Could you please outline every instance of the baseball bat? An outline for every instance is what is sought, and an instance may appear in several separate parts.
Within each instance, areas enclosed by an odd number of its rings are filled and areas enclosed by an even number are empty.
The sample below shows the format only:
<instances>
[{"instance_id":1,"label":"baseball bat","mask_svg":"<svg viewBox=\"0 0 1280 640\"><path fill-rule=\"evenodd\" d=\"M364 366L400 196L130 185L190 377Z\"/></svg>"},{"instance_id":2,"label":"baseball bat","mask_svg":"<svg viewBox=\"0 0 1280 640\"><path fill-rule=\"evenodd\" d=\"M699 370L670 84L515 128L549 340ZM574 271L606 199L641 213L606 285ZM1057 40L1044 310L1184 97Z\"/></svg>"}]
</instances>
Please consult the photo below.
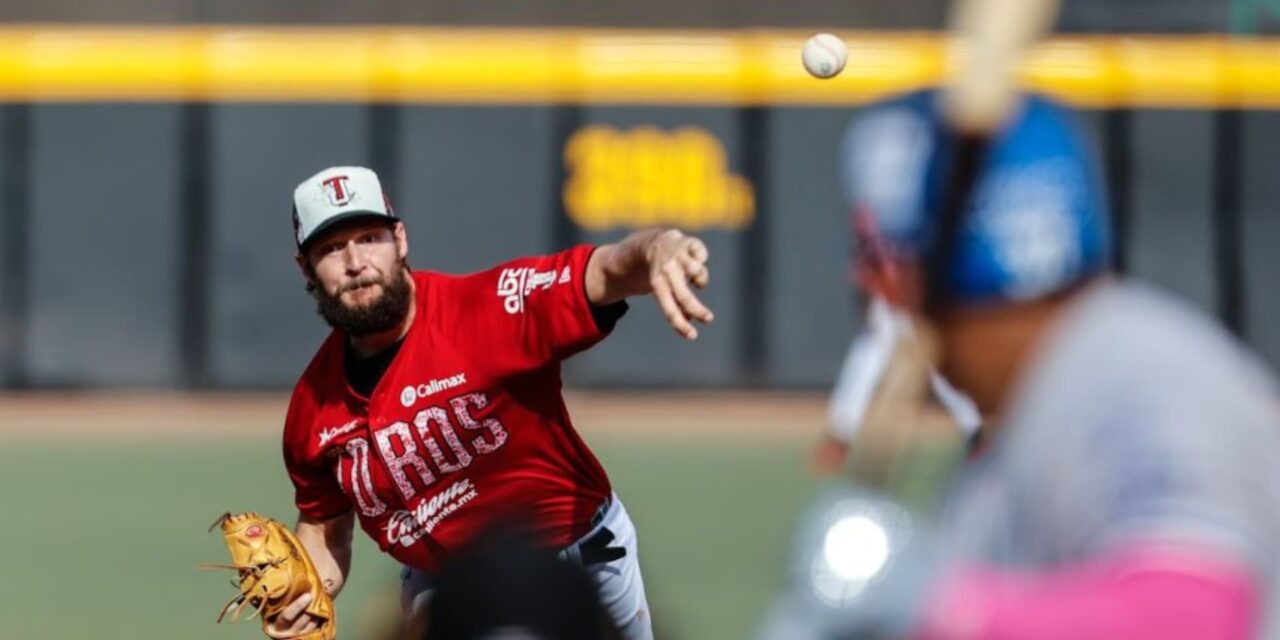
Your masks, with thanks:
<instances>
[{"instance_id":1,"label":"baseball bat","mask_svg":"<svg viewBox=\"0 0 1280 640\"><path fill-rule=\"evenodd\" d=\"M1059 0L959 0L953 5L950 24L948 66L939 94L942 119L952 143L943 185L941 204L925 266L925 311L936 311L946 302L949 271L959 234L993 136L998 134L1017 108L1019 100L1018 71L1029 50L1051 29L1058 13ZM867 421L872 430L891 436L877 454L888 458L880 469L881 483L892 485L906 467L913 443L921 438L930 386L929 378L938 360L939 346L933 330L920 314L912 316L910 331L901 332L868 410Z\"/></svg>"},{"instance_id":2,"label":"baseball bat","mask_svg":"<svg viewBox=\"0 0 1280 640\"><path fill-rule=\"evenodd\" d=\"M955 251L955 243L984 163L991 137L998 134L1017 108L1020 92L1017 74L1027 53L1052 27L1058 12L1060 0L959 0L953 7L947 71L940 94L943 120L953 141L939 215L933 235L935 243L926 266L927 288L927 308L933 310L945 301L949 266Z\"/></svg>"}]
</instances>

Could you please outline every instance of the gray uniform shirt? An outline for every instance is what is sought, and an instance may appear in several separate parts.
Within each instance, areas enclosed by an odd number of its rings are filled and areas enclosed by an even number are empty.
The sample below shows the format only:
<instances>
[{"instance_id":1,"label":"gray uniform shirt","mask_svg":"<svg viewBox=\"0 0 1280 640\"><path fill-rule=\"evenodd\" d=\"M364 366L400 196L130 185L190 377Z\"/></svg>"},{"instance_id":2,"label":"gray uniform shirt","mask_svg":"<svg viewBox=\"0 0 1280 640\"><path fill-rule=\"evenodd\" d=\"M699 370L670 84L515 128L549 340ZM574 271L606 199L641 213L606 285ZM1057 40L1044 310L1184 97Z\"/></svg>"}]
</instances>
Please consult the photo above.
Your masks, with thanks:
<instances>
[{"instance_id":1,"label":"gray uniform shirt","mask_svg":"<svg viewBox=\"0 0 1280 640\"><path fill-rule=\"evenodd\" d=\"M952 556L1001 566L1048 569L1088 560L1131 540L1184 543L1252 568L1265 590L1270 588L1278 566L1276 549L1280 542L1280 408L1272 378L1263 365L1216 325L1173 299L1141 285L1104 281L1085 291L1039 348L1014 395L1006 421L988 451L966 470L944 510L941 539Z\"/></svg>"}]
</instances>

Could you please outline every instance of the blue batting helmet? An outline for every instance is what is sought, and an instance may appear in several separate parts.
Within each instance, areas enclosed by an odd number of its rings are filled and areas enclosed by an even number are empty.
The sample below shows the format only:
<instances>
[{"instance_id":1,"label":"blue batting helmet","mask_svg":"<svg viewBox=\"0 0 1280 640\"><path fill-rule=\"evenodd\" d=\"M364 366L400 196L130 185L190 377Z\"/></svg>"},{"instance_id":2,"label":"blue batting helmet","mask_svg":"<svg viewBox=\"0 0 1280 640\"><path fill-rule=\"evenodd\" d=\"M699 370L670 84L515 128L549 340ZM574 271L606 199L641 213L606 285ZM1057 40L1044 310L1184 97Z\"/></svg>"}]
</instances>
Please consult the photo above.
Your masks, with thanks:
<instances>
[{"instance_id":1,"label":"blue batting helmet","mask_svg":"<svg viewBox=\"0 0 1280 640\"><path fill-rule=\"evenodd\" d=\"M1054 293L1108 268L1110 258L1109 217L1092 153L1076 120L1067 109L1041 96L1027 95L1006 127L990 140L949 253L942 295L961 304L1030 299ZM937 231L949 169L959 139L947 132L938 109L938 93L921 90L871 107L857 119L845 137L841 154L843 181L848 199L858 214L871 216L880 239L894 249L926 263L941 244Z\"/></svg>"}]
</instances>

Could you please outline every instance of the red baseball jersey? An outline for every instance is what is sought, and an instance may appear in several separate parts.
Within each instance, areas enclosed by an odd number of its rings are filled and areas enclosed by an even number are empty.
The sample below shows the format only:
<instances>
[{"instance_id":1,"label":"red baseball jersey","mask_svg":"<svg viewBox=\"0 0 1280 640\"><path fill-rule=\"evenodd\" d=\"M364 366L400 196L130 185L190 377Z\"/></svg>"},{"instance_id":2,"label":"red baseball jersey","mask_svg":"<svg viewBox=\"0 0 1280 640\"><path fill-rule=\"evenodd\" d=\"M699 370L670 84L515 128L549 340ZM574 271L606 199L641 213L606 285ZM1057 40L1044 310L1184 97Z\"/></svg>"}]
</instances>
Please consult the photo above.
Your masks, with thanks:
<instances>
[{"instance_id":1,"label":"red baseball jersey","mask_svg":"<svg viewBox=\"0 0 1280 640\"><path fill-rule=\"evenodd\" d=\"M586 533L592 516L612 491L604 470L573 428L561 394L560 361L604 338L585 295L584 272L593 247L582 246L554 255L516 260L477 274L458 276L415 271L417 315L393 360L367 399L349 386L343 366L345 336L335 331L323 344L293 391L284 432L284 458L295 488L297 508L308 516L325 520L354 509L364 530L387 552L403 563L429 572L494 519L519 511L550 546L566 546Z\"/></svg>"}]
</instances>

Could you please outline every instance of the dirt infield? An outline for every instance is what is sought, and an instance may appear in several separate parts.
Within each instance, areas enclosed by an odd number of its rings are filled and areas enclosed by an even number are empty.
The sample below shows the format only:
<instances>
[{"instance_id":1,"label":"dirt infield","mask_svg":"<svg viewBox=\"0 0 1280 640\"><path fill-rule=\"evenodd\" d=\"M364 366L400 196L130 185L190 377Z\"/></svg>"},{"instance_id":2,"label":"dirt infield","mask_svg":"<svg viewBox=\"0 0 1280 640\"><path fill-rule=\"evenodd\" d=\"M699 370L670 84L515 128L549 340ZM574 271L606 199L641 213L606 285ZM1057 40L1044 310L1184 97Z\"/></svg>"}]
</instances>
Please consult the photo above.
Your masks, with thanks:
<instances>
[{"instance_id":1,"label":"dirt infield","mask_svg":"<svg viewBox=\"0 0 1280 640\"><path fill-rule=\"evenodd\" d=\"M280 393L184 393L131 391L107 393L36 392L0 394L0 439L44 439L48 438L105 439L132 437L175 442L236 437L276 437L287 407L287 396ZM824 424L825 398L815 393L720 391L677 392L657 391L631 392L567 391L566 400L576 426L588 438L659 440L685 438L695 441L730 439L743 442L797 441L815 438Z\"/></svg>"}]
</instances>

